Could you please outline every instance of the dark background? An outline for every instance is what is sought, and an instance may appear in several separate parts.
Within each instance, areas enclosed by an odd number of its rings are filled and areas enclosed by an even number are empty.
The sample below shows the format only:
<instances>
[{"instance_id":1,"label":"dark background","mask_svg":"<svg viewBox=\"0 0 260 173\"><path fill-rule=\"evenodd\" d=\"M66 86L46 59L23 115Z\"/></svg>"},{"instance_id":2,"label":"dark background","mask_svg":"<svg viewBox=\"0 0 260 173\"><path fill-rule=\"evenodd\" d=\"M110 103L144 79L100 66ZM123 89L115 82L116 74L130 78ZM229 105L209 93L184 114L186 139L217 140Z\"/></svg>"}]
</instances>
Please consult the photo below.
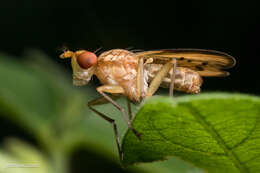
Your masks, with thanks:
<instances>
[{"instance_id":1,"label":"dark background","mask_svg":"<svg viewBox=\"0 0 260 173\"><path fill-rule=\"evenodd\" d=\"M260 82L259 78L260 70L259 62L260 18L259 5L254 1L221 0L213 1L174 1L169 2L163 1L110 1L92 0L70 1L66 0L60 1L35 0L17 1L10 0L0 2L0 51L14 55L18 58L22 56L27 49L32 48L40 49L62 66L66 66L69 75L70 69L69 64L65 65L64 61L60 60L58 56L62 52L58 49L65 45L72 50L83 49L94 51L100 47L103 47L102 51L117 48L131 48L148 50L153 49L178 48L193 48L212 49L225 52L235 57L237 61L237 65L230 70L231 76L224 78L208 78L204 80L203 91L221 91L238 92L254 94L260 94ZM13 127L5 129L5 133L1 134L1 139L10 134L27 138L28 141L34 142L34 139L29 138L27 134L23 134L20 129L11 124L7 121L1 120L1 124L5 124L5 127ZM77 163L82 164L78 161L81 156L75 153L74 166L74 171L78 169ZM99 169L107 169L107 166L105 166ZM109 162L105 165L113 164Z\"/></svg>"},{"instance_id":2,"label":"dark background","mask_svg":"<svg viewBox=\"0 0 260 173\"><path fill-rule=\"evenodd\" d=\"M24 51L29 48L34 48L41 49L56 61L60 63L63 62L57 58L60 53L59 48L65 45L71 49L76 50L82 48L93 51L102 46L104 51L114 48L126 48L131 47L145 50L167 48L196 48L213 49L229 53L237 59L237 63L236 67L230 70L231 76L224 78L211 78L205 79L203 90L214 90L241 92L255 94L260 94L260 81L257 76L260 74L258 49L260 48L259 39L260 41L260 18L259 7L255 1L237 1L233 0L203 1L173 1L169 2L163 1L101 1L93 0L71 1L65 0L61 1L33 0L25 1L9 1L1 2L0 17L1 28L0 29L0 50L11 54L22 55Z\"/></svg>"}]
</instances>

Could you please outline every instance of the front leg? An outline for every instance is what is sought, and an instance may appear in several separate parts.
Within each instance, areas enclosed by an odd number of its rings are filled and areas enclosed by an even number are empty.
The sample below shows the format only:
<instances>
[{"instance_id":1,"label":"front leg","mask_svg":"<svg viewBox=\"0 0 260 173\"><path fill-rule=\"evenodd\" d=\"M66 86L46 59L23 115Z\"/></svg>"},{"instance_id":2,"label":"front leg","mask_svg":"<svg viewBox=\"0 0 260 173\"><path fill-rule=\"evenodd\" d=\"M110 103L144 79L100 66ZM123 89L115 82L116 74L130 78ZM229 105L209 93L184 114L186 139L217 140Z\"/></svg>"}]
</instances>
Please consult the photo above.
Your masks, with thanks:
<instances>
[{"instance_id":1,"label":"front leg","mask_svg":"<svg viewBox=\"0 0 260 173\"><path fill-rule=\"evenodd\" d=\"M118 151L121 162L123 159L123 154L121 149L119 137L118 132L117 125L114 119L111 118L100 112L93 107L93 106L97 105L101 105L107 103L108 101L103 97L101 98L100 98L93 100L89 102L88 101L88 105L89 109L96 113L98 115L105 120L112 124L113 126L114 133L116 141Z\"/></svg>"},{"instance_id":2,"label":"front leg","mask_svg":"<svg viewBox=\"0 0 260 173\"><path fill-rule=\"evenodd\" d=\"M122 87L115 85L103 85L105 86L98 87L97 90L101 95L113 105L122 113L123 117L125 120L127 124L129 129L132 130L133 133L140 139L141 139L141 134L136 131L133 127L130 120L129 119L124 108L117 103L110 97L105 93L119 93L123 94L124 93L124 89Z\"/></svg>"}]
</instances>

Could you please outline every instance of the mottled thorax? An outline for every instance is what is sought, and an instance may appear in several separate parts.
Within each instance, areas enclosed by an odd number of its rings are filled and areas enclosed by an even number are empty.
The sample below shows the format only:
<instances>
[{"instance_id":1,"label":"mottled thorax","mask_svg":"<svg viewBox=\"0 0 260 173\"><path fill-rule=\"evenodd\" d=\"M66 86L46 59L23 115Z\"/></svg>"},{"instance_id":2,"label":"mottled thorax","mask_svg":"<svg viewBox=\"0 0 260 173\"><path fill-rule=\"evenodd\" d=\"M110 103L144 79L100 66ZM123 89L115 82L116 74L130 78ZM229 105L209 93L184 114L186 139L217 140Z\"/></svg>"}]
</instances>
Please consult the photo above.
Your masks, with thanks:
<instances>
[{"instance_id":1,"label":"mottled thorax","mask_svg":"<svg viewBox=\"0 0 260 173\"><path fill-rule=\"evenodd\" d=\"M140 96L138 96L137 91L137 76L138 64L138 60L134 53L131 52L126 50L119 49L115 49L103 53L99 56L97 66L95 73L95 74L99 79L102 84L117 85L121 86L124 90L126 92L123 94L131 100L137 102L141 100ZM147 87L147 83L145 79L144 80L144 90L146 93Z\"/></svg>"}]
</instances>

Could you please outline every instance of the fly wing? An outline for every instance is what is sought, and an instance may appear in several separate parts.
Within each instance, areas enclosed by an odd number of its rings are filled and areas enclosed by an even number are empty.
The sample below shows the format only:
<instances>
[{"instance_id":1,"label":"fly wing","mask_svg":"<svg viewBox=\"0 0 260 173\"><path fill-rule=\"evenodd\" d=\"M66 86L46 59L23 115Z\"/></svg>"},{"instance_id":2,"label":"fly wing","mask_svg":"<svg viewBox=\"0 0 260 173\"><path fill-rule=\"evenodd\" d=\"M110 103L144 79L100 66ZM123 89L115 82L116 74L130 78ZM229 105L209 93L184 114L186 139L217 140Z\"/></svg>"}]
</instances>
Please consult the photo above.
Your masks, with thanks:
<instances>
[{"instance_id":1,"label":"fly wing","mask_svg":"<svg viewBox=\"0 0 260 173\"><path fill-rule=\"evenodd\" d=\"M196 49L165 49L163 50L156 50L139 52L135 53L138 57L146 59L151 58L153 58L153 63L162 64L163 64L174 58L177 59L177 65L179 66L188 68L197 71L201 76L205 76L209 77L214 76L228 76L229 72L223 71L223 69L227 69L233 67L236 63L235 59L231 56L225 53L217 51L212 50Z\"/></svg>"}]
</instances>

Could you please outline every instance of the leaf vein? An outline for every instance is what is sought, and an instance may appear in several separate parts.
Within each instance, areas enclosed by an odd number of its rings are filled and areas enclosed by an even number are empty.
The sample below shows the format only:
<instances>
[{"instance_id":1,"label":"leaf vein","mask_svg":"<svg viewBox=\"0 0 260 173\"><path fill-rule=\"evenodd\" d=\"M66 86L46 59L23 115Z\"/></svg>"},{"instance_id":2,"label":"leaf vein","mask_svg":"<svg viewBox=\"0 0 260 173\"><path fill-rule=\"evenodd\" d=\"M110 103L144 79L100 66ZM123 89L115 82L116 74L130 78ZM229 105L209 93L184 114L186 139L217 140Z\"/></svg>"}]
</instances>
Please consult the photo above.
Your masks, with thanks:
<instances>
[{"instance_id":1,"label":"leaf vein","mask_svg":"<svg viewBox=\"0 0 260 173\"><path fill-rule=\"evenodd\" d=\"M252 134L255 130L257 125L257 121L254 125L255 126L251 129L246 137L238 143L232 147L230 148L233 150L244 143L249 139L249 136L250 138Z\"/></svg>"},{"instance_id":2,"label":"leaf vein","mask_svg":"<svg viewBox=\"0 0 260 173\"><path fill-rule=\"evenodd\" d=\"M205 129L218 143L223 150L226 154L226 155L239 171L243 173L247 173L249 172L248 170L242 163L239 159L237 155L228 147L224 141L211 124L207 122L197 109L193 106L187 104L186 106L190 108L192 114Z\"/></svg>"},{"instance_id":3,"label":"leaf vein","mask_svg":"<svg viewBox=\"0 0 260 173\"><path fill-rule=\"evenodd\" d=\"M210 152L204 152L206 151L196 149L196 150L190 147L183 145L179 143L174 142L170 140L164 135L160 132L162 131L160 130L155 127L153 122L154 122L151 118L153 117L151 116L150 116L148 121L152 122L148 124L152 125L151 126L151 129L154 129L158 134L160 136L167 142L173 144L173 145L177 145L189 150L202 153L207 154L218 156L224 156L224 154L214 152L208 153Z\"/></svg>"}]
</instances>

